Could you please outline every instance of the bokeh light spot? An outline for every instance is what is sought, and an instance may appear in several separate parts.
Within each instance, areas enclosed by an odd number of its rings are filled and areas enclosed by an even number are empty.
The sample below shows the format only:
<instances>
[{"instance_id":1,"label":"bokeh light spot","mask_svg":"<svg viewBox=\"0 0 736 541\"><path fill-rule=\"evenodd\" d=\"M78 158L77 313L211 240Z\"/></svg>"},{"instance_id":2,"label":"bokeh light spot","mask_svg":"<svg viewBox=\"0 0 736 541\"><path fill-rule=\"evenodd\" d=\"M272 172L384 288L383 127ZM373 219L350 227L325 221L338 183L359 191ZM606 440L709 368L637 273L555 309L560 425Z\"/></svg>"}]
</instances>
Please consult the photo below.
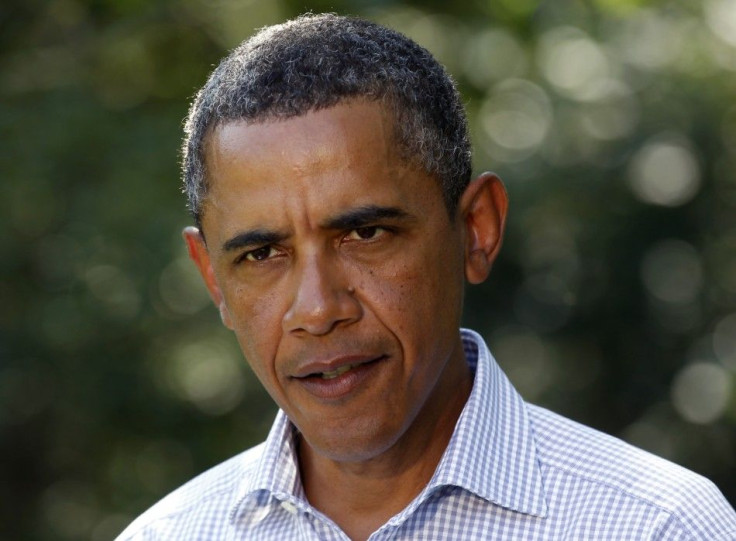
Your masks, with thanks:
<instances>
[{"instance_id":1,"label":"bokeh light spot","mask_svg":"<svg viewBox=\"0 0 736 541\"><path fill-rule=\"evenodd\" d=\"M676 207L689 202L697 193L701 184L700 170L696 158L689 146L678 141L670 140L656 140L648 143L636 153L630 164L629 177L630 187L637 198L644 202L663 206Z\"/></svg>"},{"instance_id":2,"label":"bokeh light spot","mask_svg":"<svg viewBox=\"0 0 736 541\"><path fill-rule=\"evenodd\" d=\"M671 397L673 405L678 413L686 420L698 424L708 424L717 420L723 413L729 401L732 385L730 376L726 370L718 364L706 362L696 362L685 366L676 376L671 387Z\"/></svg>"},{"instance_id":3,"label":"bokeh light spot","mask_svg":"<svg viewBox=\"0 0 736 541\"><path fill-rule=\"evenodd\" d=\"M42 519L55 534L56 539L86 539L99 519L99 509L95 501L92 488L79 482L63 480L56 483L47 489L41 499Z\"/></svg>"},{"instance_id":4,"label":"bokeh light spot","mask_svg":"<svg viewBox=\"0 0 736 541\"><path fill-rule=\"evenodd\" d=\"M736 312L725 317L718 322L714 330L712 339L713 343L713 350L719 361L736 373Z\"/></svg>"},{"instance_id":5,"label":"bokeh light spot","mask_svg":"<svg viewBox=\"0 0 736 541\"><path fill-rule=\"evenodd\" d=\"M698 297L703 285L703 271L700 257L696 250L689 244L683 241L675 239L668 239L653 246L644 256L641 269L641 278L649 293L659 300L666 303L679 304L684 304L692 302Z\"/></svg>"},{"instance_id":6,"label":"bokeh light spot","mask_svg":"<svg viewBox=\"0 0 736 541\"><path fill-rule=\"evenodd\" d=\"M115 538L133 519L134 517L121 513L112 513L105 516L96 524L91 533L90 538L91 541L108 541Z\"/></svg>"},{"instance_id":7,"label":"bokeh light spot","mask_svg":"<svg viewBox=\"0 0 736 541\"><path fill-rule=\"evenodd\" d=\"M630 425L623 431L622 436L628 442L636 446L654 453L662 457L668 458L672 458L675 453L676 443L669 432L660 419L652 420L644 419Z\"/></svg>"},{"instance_id":8,"label":"bokeh light spot","mask_svg":"<svg viewBox=\"0 0 736 541\"><path fill-rule=\"evenodd\" d=\"M586 133L600 140L611 140L626 137L635 129L640 117L639 103L629 88L619 82L609 81L610 85L607 91L609 95L607 98L587 104L581 108L581 124Z\"/></svg>"},{"instance_id":9,"label":"bokeh light spot","mask_svg":"<svg viewBox=\"0 0 736 541\"><path fill-rule=\"evenodd\" d=\"M707 0L704 4L705 21L713 33L729 44L736 47L736 1L732 0Z\"/></svg>"},{"instance_id":10,"label":"bokeh light spot","mask_svg":"<svg viewBox=\"0 0 736 541\"><path fill-rule=\"evenodd\" d=\"M212 340L182 345L175 351L169 369L169 379L176 393L182 398L192 403L203 412L212 415L220 415L232 410L243 399L245 388L245 379L240 367L241 360L224 344Z\"/></svg>"},{"instance_id":11,"label":"bokeh light spot","mask_svg":"<svg viewBox=\"0 0 736 541\"><path fill-rule=\"evenodd\" d=\"M466 45L465 54L462 55L462 66L465 77L475 86L480 89L486 89L491 83L515 77L521 77L527 71L527 64L526 51L513 35L505 29L495 28L480 32L469 39Z\"/></svg>"},{"instance_id":12,"label":"bokeh light spot","mask_svg":"<svg viewBox=\"0 0 736 541\"><path fill-rule=\"evenodd\" d=\"M561 94L575 99L586 100L596 99L606 94L602 82L611 76L611 68L607 57L600 46L579 29L571 27L563 27L551 30L544 34L541 39L538 51L538 60L543 73L547 79Z\"/></svg>"},{"instance_id":13,"label":"bokeh light spot","mask_svg":"<svg viewBox=\"0 0 736 541\"><path fill-rule=\"evenodd\" d=\"M197 313L210 303L208 294L201 277L193 263L186 258L177 258L164 268L159 278L158 284L160 296L166 307L172 312L179 315L191 315Z\"/></svg>"},{"instance_id":14,"label":"bokeh light spot","mask_svg":"<svg viewBox=\"0 0 736 541\"><path fill-rule=\"evenodd\" d=\"M131 319L139 312L141 300L133 282L120 268L110 265L99 265L88 269L85 274L85 279L90 291L101 303L111 315L123 319Z\"/></svg>"},{"instance_id":15,"label":"bokeh light spot","mask_svg":"<svg viewBox=\"0 0 736 541\"><path fill-rule=\"evenodd\" d=\"M627 18L615 40L619 55L628 62L641 69L653 71L662 69L674 62L687 42L682 39L681 29L674 18L659 11L648 9L640 9L637 13Z\"/></svg>"},{"instance_id":16,"label":"bokeh light spot","mask_svg":"<svg viewBox=\"0 0 736 541\"><path fill-rule=\"evenodd\" d=\"M556 375L554 370L555 366L550 362L549 353L547 347L540 337L533 331L522 328L505 327L495 332L491 338L490 343L497 359L509 378L526 399L533 400L537 398L549 387L554 383Z\"/></svg>"},{"instance_id":17,"label":"bokeh light spot","mask_svg":"<svg viewBox=\"0 0 736 541\"><path fill-rule=\"evenodd\" d=\"M518 161L527 157L534 153L546 138L551 124L552 112L549 99L544 91L538 86L525 80L515 79L505 81L497 86L493 93L480 109L481 125L485 135L492 145L491 154L501 161Z\"/></svg>"}]
</instances>

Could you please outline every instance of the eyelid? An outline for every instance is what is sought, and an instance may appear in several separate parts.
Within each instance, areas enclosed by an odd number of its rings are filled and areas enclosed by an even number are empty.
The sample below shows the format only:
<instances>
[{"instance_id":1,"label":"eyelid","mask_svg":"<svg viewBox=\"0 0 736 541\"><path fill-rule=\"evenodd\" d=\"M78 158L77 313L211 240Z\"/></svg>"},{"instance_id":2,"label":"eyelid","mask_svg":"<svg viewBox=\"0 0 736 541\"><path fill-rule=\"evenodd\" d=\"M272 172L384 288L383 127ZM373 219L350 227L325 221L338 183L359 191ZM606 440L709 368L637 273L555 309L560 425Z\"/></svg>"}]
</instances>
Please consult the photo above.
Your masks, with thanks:
<instances>
[{"instance_id":1,"label":"eyelid","mask_svg":"<svg viewBox=\"0 0 736 541\"><path fill-rule=\"evenodd\" d=\"M384 235L393 231L393 229L387 226L381 225L371 224L367 224L352 228L345 234L344 238L350 240L357 240L368 241L373 240ZM376 233L373 237L364 239L359 237L357 238L352 238L348 239L350 237L360 229L375 229Z\"/></svg>"},{"instance_id":2,"label":"eyelid","mask_svg":"<svg viewBox=\"0 0 736 541\"><path fill-rule=\"evenodd\" d=\"M253 263L257 263L265 261L274 257L272 252L276 252L276 248L270 244L265 244L267 245L258 246L247 249L242 252L235 257L234 263L237 264L247 261ZM267 248L270 249L269 255L262 260L252 259L248 259L249 256L255 252L262 250Z\"/></svg>"}]
</instances>

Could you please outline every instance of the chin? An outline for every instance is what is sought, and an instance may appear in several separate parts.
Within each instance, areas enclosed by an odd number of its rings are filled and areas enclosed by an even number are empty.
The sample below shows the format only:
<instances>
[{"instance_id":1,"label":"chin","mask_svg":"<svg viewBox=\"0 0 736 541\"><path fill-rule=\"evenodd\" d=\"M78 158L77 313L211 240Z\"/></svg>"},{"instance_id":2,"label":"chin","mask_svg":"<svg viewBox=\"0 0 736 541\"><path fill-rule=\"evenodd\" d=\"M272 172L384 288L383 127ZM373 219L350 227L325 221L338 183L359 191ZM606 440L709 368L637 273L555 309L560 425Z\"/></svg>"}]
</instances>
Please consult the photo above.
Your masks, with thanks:
<instances>
[{"instance_id":1,"label":"chin","mask_svg":"<svg viewBox=\"0 0 736 541\"><path fill-rule=\"evenodd\" d=\"M321 434L314 440L306 438L309 444L315 452L331 460L338 462L355 463L369 461L381 455L393 446L400 437L400 430L391 431L384 424L371 427L355 427L351 430L337 430L328 434Z\"/></svg>"}]
</instances>

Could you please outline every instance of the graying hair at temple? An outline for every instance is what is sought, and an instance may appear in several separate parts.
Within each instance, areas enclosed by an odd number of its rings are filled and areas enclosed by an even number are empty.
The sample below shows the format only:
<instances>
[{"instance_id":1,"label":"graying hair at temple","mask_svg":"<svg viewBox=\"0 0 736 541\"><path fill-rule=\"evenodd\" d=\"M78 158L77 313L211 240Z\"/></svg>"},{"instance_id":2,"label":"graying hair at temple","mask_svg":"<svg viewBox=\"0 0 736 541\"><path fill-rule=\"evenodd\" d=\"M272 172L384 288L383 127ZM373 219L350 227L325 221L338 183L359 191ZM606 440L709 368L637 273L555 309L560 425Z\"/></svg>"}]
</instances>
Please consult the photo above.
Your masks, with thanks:
<instances>
[{"instance_id":1,"label":"graying hair at temple","mask_svg":"<svg viewBox=\"0 0 736 541\"><path fill-rule=\"evenodd\" d=\"M231 121L242 120L254 123L297 116L356 98L375 100L386 104L394 115L397 141L402 158L423 168L440 182L448 212L452 216L471 175L471 158L465 113L453 81L441 65L424 49L400 33L365 20L328 14L303 16L279 25L264 28L231 52L213 72L192 103L186 123L183 150L183 180L189 208L197 225L201 227L201 214L208 187L204 150L207 136L215 127Z\"/></svg>"}]
</instances>

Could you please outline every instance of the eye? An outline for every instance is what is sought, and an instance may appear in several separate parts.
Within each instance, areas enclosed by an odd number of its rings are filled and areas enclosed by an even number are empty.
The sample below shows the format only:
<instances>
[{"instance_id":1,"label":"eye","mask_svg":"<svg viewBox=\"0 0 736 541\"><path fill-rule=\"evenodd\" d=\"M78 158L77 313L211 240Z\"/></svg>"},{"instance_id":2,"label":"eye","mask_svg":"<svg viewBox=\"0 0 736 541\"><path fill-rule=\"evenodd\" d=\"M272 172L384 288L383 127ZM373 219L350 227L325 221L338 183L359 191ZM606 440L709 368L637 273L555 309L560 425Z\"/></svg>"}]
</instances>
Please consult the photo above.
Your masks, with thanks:
<instances>
[{"instance_id":1,"label":"eye","mask_svg":"<svg viewBox=\"0 0 736 541\"><path fill-rule=\"evenodd\" d=\"M377 226L366 226L357 228L350 231L346 237L347 240L368 240L376 238L381 236L387 232L385 228Z\"/></svg>"},{"instance_id":2,"label":"eye","mask_svg":"<svg viewBox=\"0 0 736 541\"><path fill-rule=\"evenodd\" d=\"M274 256L276 252L274 248L270 244L262 247L252 250L246 252L239 257L238 262L243 260L252 262L263 261Z\"/></svg>"}]
</instances>

